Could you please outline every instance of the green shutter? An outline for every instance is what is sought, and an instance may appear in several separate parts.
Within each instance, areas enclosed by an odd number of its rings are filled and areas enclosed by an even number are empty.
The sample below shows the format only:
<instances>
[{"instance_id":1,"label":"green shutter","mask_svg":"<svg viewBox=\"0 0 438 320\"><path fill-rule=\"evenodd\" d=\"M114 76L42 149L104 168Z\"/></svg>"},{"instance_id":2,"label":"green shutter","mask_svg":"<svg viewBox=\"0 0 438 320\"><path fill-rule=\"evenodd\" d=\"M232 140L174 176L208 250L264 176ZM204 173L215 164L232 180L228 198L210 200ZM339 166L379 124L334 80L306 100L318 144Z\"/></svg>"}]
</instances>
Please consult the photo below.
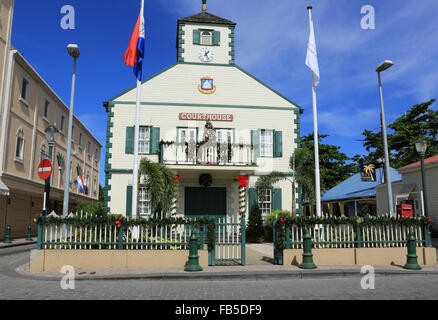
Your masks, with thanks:
<instances>
[{"instance_id":1,"label":"green shutter","mask_svg":"<svg viewBox=\"0 0 438 320\"><path fill-rule=\"evenodd\" d=\"M282 132L280 131L274 131L274 157L282 157L283 155L282 135Z\"/></svg>"},{"instance_id":2,"label":"green shutter","mask_svg":"<svg viewBox=\"0 0 438 320\"><path fill-rule=\"evenodd\" d=\"M273 189L272 192L272 211L277 210L282 210L282 189Z\"/></svg>"},{"instance_id":3,"label":"green shutter","mask_svg":"<svg viewBox=\"0 0 438 320\"><path fill-rule=\"evenodd\" d=\"M249 212L251 212L252 208L257 202L256 190L255 188L251 188L249 189L248 198L249 198L248 201L249 205L248 206Z\"/></svg>"},{"instance_id":4,"label":"green shutter","mask_svg":"<svg viewBox=\"0 0 438 320\"><path fill-rule=\"evenodd\" d=\"M251 143L254 148L255 159L257 159L258 156L259 158L260 152L260 138L259 131L257 130L251 130Z\"/></svg>"},{"instance_id":5,"label":"green shutter","mask_svg":"<svg viewBox=\"0 0 438 320\"><path fill-rule=\"evenodd\" d=\"M193 44L200 44L200 30L193 30Z\"/></svg>"},{"instance_id":6,"label":"green shutter","mask_svg":"<svg viewBox=\"0 0 438 320\"><path fill-rule=\"evenodd\" d=\"M213 31L213 35L212 39L213 45L219 45L220 43L220 31Z\"/></svg>"},{"instance_id":7,"label":"green shutter","mask_svg":"<svg viewBox=\"0 0 438 320\"><path fill-rule=\"evenodd\" d=\"M126 214L127 216L131 216L132 214L132 198L133 186L127 186L126 199Z\"/></svg>"},{"instance_id":8,"label":"green shutter","mask_svg":"<svg viewBox=\"0 0 438 320\"><path fill-rule=\"evenodd\" d=\"M134 140L135 128L133 127L126 127L126 134L125 153L128 154L134 154Z\"/></svg>"},{"instance_id":9,"label":"green shutter","mask_svg":"<svg viewBox=\"0 0 438 320\"><path fill-rule=\"evenodd\" d=\"M155 127L151 127L150 144L150 154L155 154L159 153L159 149L160 133L160 128Z\"/></svg>"}]
</instances>

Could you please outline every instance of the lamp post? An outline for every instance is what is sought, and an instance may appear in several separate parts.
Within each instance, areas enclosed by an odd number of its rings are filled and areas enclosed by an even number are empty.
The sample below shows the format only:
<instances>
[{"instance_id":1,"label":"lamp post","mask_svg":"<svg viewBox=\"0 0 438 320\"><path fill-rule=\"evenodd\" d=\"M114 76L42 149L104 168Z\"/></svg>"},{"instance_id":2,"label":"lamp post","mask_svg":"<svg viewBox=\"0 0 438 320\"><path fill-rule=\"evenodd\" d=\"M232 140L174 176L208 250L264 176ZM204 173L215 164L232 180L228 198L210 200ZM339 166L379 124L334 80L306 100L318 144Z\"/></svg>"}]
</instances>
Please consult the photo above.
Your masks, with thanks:
<instances>
[{"instance_id":1,"label":"lamp post","mask_svg":"<svg viewBox=\"0 0 438 320\"><path fill-rule=\"evenodd\" d=\"M53 154L53 147L54 145L59 131L58 130L54 125L51 125L46 128L45 132L46 138L48 142L49 148L49 158L52 162ZM44 215L48 215L50 211L50 178L49 178L45 180L45 210Z\"/></svg>"},{"instance_id":2,"label":"lamp post","mask_svg":"<svg viewBox=\"0 0 438 320\"><path fill-rule=\"evenodd\" d=\"M80 55L79 47L75 44L68 44L67 49L69 54L74 60L72 80L71 96L71 100L69 114L68 133L67 150L67 154L65 176L64 196L63 203L63 212L62 216L65 217L68 215L69 201L70 176L71 160L71 149L72 131L73 121L74 99L75 86L76 72L76 62Z\"/></svg>"},{"instance_id":3,"label":"lamp post","mask_svg":"<svg viewBox=\"0 0 438 320\"><path fill-rule=\"evenodd\" d=\"M385 163L385 172L387 188L388 198L388 209L391 216L394 216L394 211L392 193L392 189L390 171L389 155L388 148L386 126L384 108L382 87L381 78L380 72L384 71L393 66L393 62L389 60L386 60L377 67L376 71L378 74L378 79L380 96L381 112L382 131L383 137L383 144Z\"/></svg>"},{"instance_id":4,"label":"lamp post","mask_svg":"<svg viewBox=\"0 0 438 320\"><path fill-rule=\"evenodd\" d=\"M423 140L416 143L416 148L417 152L420 156L421 160L421 165L422 185L423 192L424 212L425 217L429 217L426 186L426 180L425 176L424 161L425 155L427 148L427 142Z\"/></svg>"}]
</instances>

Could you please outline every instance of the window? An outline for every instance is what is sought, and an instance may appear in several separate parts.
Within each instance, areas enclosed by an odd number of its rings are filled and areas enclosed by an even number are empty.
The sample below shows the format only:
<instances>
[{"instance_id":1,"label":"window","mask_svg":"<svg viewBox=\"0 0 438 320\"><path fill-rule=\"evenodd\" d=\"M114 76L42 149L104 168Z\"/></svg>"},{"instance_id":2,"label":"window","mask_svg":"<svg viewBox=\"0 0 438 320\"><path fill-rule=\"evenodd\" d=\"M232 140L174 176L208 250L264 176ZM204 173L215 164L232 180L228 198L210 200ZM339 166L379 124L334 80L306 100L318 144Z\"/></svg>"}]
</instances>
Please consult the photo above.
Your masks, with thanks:
<instances>
[{"instance_id":1,"label":"window","mask_svg":"<svg viewBox=\"0 0 438 320\"><path fill-rule=\"evenodd\" d=\"M17 132L16 146L15 159L18 160L23 161L24 147L24 133L22 128L20 128Z\"/></svg>"},{"instance_id":2,"label":"window","mask_svg":"<svg viewBox=\"0 0 438 320\"><path fill-rule=\"evenodd\" d=\"M97 163L98 159L98 148L96 148L95 153L95 160Z\"/></svg>"},{"instance_id":3,"label":"window","mask_svg":"<svg viewBox=\"0 0 438 320\"><path fill-rule=\"evenodd\" d=\"M210 31L201 31L201 45L212 45L212 32Z\"/></svg>"},{"instance_id":4,"label":"window","mask_svg":"<svg viewBox=\"0 0 438 320\"><path fill-rule=\"evenodd\" d=\"M82 133L80 133L79 138L79 145L82 149Z\"/></svg>"},{"instance_id":5,"label":"window","mask_svg":"<svg viewBox=\"0 0 438 320\"><path fill-rule=\"evenodd\" d=\"M44 115L43 115L45 119L48 119L49 112L49 108L50 104L49 101L46 100L45 102L44 111Z\"/></svg>"},{"instance_id":6,"label":"window","mask_svg":"<svg viewBox=\"0 0 438 320\"><path fill-rule=\"evenodd\" d=\"M272 191L271 189L267 189L266 188L265 193L264 201L259 201L259 205L262 215L262 217L265 217L271 213L272 207Z\"/></svg>"},{"instance_id":7,"label":"window","mask_svg":"<svg viewBox=\"0 0 438 320\"><path fill-rule=\"evenodd\" d=\"M73 143L75 139L74 132L75 126L73 124L72 129L72 136L71 137Z\"/></svg>"},{"instance_id":8,"label":"window","mask_svg":"<svg viewBox=\"0 0 438 320\"><path fill-rule=\"evenodd\" d=\"M139 196L139 202L138 207L139 205L139 211L140 215L149 215L151 214L151 210L150 199L149 195L146 190L146 188L142 188L141 186Z\"/></svg>"},{"instance_id":9,"label":"window","mask_svg":"<svg viewBox=\"0 0 438 320\"><path fill-rule=\"evenodd\" d=\"M26 78L23 77L22 83L21 98L25 101L27 101L28 96L28 92L29 82Z\"/></svg>"},{"instance_id":10,"label":"window","mask_svg":"<svg viewBox=\"0 0 438 320\"><path fill-rule=\"evenodd\" d=\"M139 134L139 153L142 154L149 154L150 152L150 127L140 127Z\"/></svg>"},{"instance_id":11,"label":"window","mask_svg":"<svg viewBox=\"0 0 438 320\"><path fill-rule=\"evenodd\" d=\"M88 150L88 155L91 156L91 141L88 142L88 147L87 152Z\"/></svg>"},{"instance_id":12,"label":"window","mask_svg":"<svg viewBox=\"0 0 438 320\"><path fill-rule=\"evenodd\" d=\"M60 129L61 132L64 132L65 118L62 114L61 118Z\"/></svg>"},{"instance_id":13,"label":"window","mask_svg":"<svg viewBox=\"0 0 438 320\"><path fill-rule=\"evenodd\" d=\"M273 157L273 130L261 130L260 135L260 156L265 157Z\"/></svg>"}]
</instances>

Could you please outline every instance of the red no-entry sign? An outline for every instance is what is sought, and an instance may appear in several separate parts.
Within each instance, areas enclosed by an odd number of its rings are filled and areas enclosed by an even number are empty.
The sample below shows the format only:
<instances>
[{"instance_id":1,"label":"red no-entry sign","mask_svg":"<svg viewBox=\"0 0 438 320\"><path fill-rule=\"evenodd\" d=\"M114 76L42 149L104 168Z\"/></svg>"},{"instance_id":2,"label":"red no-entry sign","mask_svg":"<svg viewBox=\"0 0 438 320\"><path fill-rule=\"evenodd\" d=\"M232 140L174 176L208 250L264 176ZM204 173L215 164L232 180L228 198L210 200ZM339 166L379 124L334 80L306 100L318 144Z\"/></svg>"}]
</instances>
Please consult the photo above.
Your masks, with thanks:
<instances>
[{"instance_id":1,"label":"red no-entry sign","mask_svg":"<svg viewBox=\"0 0 438 320\"><path fill-rule=\"evenodd\" d=\"M49 179L52 173L53 167L51 162L49 159L45 159L41 161L38 167L38 173L39 177L43 180L45 180Z\"/></svg>"}]
</instances>

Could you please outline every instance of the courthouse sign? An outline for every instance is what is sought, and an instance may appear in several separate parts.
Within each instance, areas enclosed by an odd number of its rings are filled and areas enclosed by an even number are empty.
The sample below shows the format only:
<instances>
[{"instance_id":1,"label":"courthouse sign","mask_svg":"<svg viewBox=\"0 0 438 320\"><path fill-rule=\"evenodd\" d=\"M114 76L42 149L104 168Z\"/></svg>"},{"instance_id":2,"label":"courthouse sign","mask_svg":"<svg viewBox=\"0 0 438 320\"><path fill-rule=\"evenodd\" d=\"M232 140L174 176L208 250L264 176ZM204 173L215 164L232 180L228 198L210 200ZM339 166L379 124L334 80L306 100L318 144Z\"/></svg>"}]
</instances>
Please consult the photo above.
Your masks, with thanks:
<instances>
[{"instance_id":1,"label":"courthouse sign","mask_svg":"<svg viewBox=\"0 0 438 320\"><path fill-rule=\"evenodd\" d=\"M232 122L234 118L232 114L217 114L197 113L180 113L179 116L179 120L197 120L204 121L208 120L213 121L225 121Z\"/></svg>"}]
</instances>

